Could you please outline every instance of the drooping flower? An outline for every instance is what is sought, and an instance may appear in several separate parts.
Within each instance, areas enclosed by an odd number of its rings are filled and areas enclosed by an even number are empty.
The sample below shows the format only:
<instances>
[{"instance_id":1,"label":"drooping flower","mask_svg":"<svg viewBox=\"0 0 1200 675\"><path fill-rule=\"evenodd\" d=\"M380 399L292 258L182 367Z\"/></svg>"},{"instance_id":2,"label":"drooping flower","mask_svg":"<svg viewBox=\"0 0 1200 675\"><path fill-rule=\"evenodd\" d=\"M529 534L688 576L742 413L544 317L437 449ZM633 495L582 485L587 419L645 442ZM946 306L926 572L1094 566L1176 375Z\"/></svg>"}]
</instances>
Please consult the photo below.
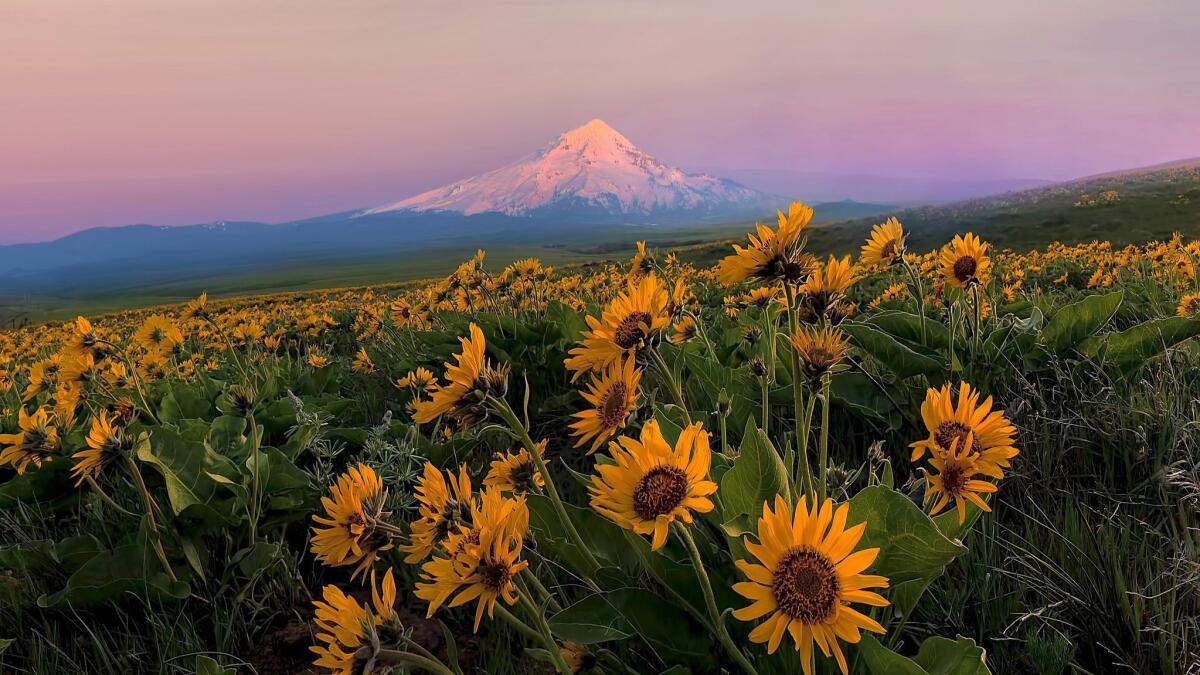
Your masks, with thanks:
<instances>
[{"instance_id":1,"label":"drooping flower","mask_svg":"<svg viewBox=\"0 0 1200 675\"><path fill-rule=\"evenodd\" d=\"M470 338L459 338L463 351L455 356L456 363L445 362L445 382L432 392L430 400L417 401L413 419L420 424L428 423L445 414L462 430L486 416L487 410L484 403L487 396L504 397L507 384L507 366L493 367L486 360L486 341L482 331L474 322L469 327Z\"/></svg>"},{"instance_id":2,"label":"drooping flower","mask_svg":"<svg viewBox=\"0 0 1200 675\"><path fill-rule=\"evenodd\" d=\"M18 420L19 431L11 434L0 434L0 465L11 465L19 475L24 473L31 464L35 467L39 467L61 454L61 441L58 430L54 425L52 417L48 409L44 405L29 415L23 407L19 409Z\"/></svg>"},{"instance_id":3,"label":"drooping flower","mask_svg":"<svg viewBox=\"0 0 1200 675\"><path fill-rule=\"evenodd\" d=\"M597 464L589 489L592 508L622 527L641 535L652 535L652 549L657 550L665 544L669 527L676 519L689 524L693 519L693 512L706 513L714 508L710 497L717 489L717 485L708 479L711 456L708 435L698 421L682 430L674 449L664 440L657 420L651 420L642 427L639 439L623 437L609 445L614 464Z\"/></svg>"},{"instance_id":4,"label":"drooping flower","mask_svg":"<svg viewBox=\"0 0 1200 675\"><path fill-rule=\"evenodd\" d=\"M641 371L634 367L634 358L626 358L610 365L601 376L595 378L581 395L589 405L587 409L571 414L577 420L570 425L572 435L579 437L574 447L579 447L591 442L588 454L592 454L624 426L626 421L636 408L639 394Z\"/></svg>"},{"instance_id":5,"label":"drooping flower","mask_svg":"<svg viewBox=\"0 0 1200 675\"><path fill-rule=\"evenodd\" d=\"M408 554L404 561L408 563L417 563L427 559L448 536L457 531L459 526L470 521L473 502L471 480L464 464L456 476L448 470L445 475L430 462L426 462L423 473L414 492L418 503L418 517L412 524L409 544L401 545L400 550Z\"/></svg>"},{"instance_id":6,"label":"drooping flower","mask_svg":"<svg viewBox=\"0 0 1200 675\"><path fill-rule=\"evenodd\" d=\"M365 464L358 464L340 476L330 490L330 495L321 498L326 516L315 515L311 546L314 554L322 563L332 566L357 565L352 576L357 577L366 573L382 553L392 549L391 536L383 519L389 514L385 510L387 494L382 482L372 468Z\"/></svg>"},{"instance_id":7,"label":"drooping flower","mask_svg":"<svg viewBox=\"0 0 1200 675\"><path fill-rule=\"evenodd\" d=\"M318 644L309 648L318 656L313 665L329 669L337 675L352 675L374 672L374 663L380 649L378 628L395 619L394 605L396 596L396 587L392 569L388 568L381 585L377 590L373 573L371 585L371 606L363 606L336 586L328 585L324 587L321 600L314 601L314 612Z\"/></svg>"},{"instance_id":8,"label":"drooping flower","mask_svg":"<svg viewBox=\"0 0 1200 675\"><path fill-rule=\"evenodd\" d=\"M826 657L833 656L844 675L849 671L839 641L854 644L861 640L861 629L883 634L884 629L878 622L852 607L851 603L887 607L888 601L868 588L887 588L889 580L883 576L863 574L878 557L879 548L855 550L866 529L866 522L846 528L850 505L835 506L831 499L809 508L807 497L801 497L794 514L784 498L776 495L774 511L766 501L757 524L757 543L748 536L743 539L746 549L756 561L738 560L735 565L749 580L733 585L733 591L752 601L751 605L733 612L735 618L746 622L768 617L749 634L752 642L767 644L768 653L774 653L785 636L790 636L798 652L804 673L810 675L814 642Z\"/></svg>"},{"instance_id":9,"label":"drooping flower","mask_svg":"<svg viewBox=\"0 0 1200 675\"><path fill-rule=\"evenodd\" d=\"M74 453L72 457L75 461L71 475L76 478L76 486L80 485L89 477L94 479L112 462L118 460L132 450L132 443L119 425L114 423L123 418L105 412L101 412L93 417L91 427L86 438L87 448Z\"/></svg>"},{"instance_id":10,"label":"drooping flower","mask_svg":"<svg viewBox=\"0 0 1200 675\"><path fill-rule=\"evenodd\" d=\"M540 491L544 485L543 478L537 467L532 453L523 446L518 452L498 454L496 459L492 461L490 470L484 481L484 486L519 495ZM535 450L539 457L543 456L549 441L543 440L535 444Z\"/></svg>"}]
</instances>

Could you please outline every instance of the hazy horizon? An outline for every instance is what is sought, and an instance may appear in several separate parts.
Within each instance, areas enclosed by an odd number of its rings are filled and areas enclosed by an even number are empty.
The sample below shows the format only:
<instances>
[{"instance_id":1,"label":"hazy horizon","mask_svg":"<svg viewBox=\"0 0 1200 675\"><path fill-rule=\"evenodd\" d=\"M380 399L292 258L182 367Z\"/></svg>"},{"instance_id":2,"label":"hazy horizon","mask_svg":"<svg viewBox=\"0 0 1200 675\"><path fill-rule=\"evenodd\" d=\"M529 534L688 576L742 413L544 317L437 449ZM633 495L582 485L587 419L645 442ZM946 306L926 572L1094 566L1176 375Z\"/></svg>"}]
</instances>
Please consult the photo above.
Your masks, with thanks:
<instances>
[{"instance_id":1,"label":"hazy horizon","mask_svg":"<svg viewBox=\"0 0 1200 675\"><path fill-rule=\"evenodd\" d=\"M601 118L671 166L838 176L857 175L931 181L1058 180L1200 156L1200 43L1194 36L1200 4L1181 0L1040 3L1027 0L996 6L938 0L897 6L862 1L806 9L793 4L526 2L470 5L312 0L161 3L144 0L11 0L0 6L0 57L5 115L0 142L0 243L47 240L90 227L145 223L174 225L227 220L285 221L389 202L514 161L591 117Z\"/></svg>"}]
</instances>

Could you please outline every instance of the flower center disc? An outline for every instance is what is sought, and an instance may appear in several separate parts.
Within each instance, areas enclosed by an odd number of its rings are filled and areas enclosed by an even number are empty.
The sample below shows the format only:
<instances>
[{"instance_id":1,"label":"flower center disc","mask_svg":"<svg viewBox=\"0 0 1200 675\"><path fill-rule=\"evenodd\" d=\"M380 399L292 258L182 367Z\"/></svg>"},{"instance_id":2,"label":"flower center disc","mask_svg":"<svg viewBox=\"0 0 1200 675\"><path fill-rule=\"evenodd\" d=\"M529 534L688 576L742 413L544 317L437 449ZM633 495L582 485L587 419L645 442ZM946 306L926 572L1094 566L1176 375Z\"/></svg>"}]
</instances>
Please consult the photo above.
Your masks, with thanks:
<instances>
[{"instance_id":1,"label":"flower center disc","mask_svg":"<svg viewBox=\"0 0 1200 675\"><path fill-rule=\"evenodd\" d=\"M624 382L616 382L611 385L600 403L598 410L598 416L601 424L606 428L615 428L624 420L628 399L628 390Z\"/></svg>"},{"instance_id":2,"label":"flower center disc","mask_svg":"<svg viewBox=\"0 0 1200 675\"><path fill-rule=\"evenodd\" d=\"M497 592L504 588L512 578L511 568L503 562L489 562L480 566L479 571L482 584L490 590Z\"/></svg>"},{"instance_id":3,"label":"flower center disc","mask_svg":"<svg viewBox=\"0 0 1200 675\"><path fill-rule=\"evenodd\" d=\"M973 256L962 256L955 261L953 268L953 272L956 279L961 283L965 283L973 279L977 270L977 262Z\"/></svg>"},{"instance_id":4,"label":"flower center disc","mask_svg":"<svg viewBox=\"0 0 1200 675\"><path fill-rule=\"evenodd\" d=\"M934 437L937 444L948 453L952 446L959 452L965 449L968 436L973 429L962 423L957 421L946 421L939 425ZM983 452L977 436L972 437L970 452L977 454Z\"/></svg>"},{"instance_id":5,"label":"flower center disc","mask_svg":"<svg viewBox=\"0 0 1200 675\"><path fill-rule=\"evenodd\" d=\"M649 325L651 321L650 313L638 311L628 315L619 323L614 333L614 342L623 349L630 349L639 345L646 335L642 325Z\"/></svg>"},{"instance_id":6,"label":"flower center disc","mask_svg":"<svg viewBox=\"0 0 1200 675\"><path fill-rule=\"evenodd\" d=\"M834 566L827 556L811 548L804 547L790 549L781 559L774 573L772 592L778 608L788 616L810 625L825 621L834 614L840 595L840 581Z\"/></svg>"},{"instance_id":7,"label":"flower center disc","mask_svg":"<svg viewBox=\"0 0 1200 675\"><path fill-rule=\"evenodd\" d=\"M661 466L652 469L640 479L633 491L633 510L643 520L649 521L674 510L683 500L687 493L687 478L685 473L677 467Z\"/></svg>"}]
</instances>

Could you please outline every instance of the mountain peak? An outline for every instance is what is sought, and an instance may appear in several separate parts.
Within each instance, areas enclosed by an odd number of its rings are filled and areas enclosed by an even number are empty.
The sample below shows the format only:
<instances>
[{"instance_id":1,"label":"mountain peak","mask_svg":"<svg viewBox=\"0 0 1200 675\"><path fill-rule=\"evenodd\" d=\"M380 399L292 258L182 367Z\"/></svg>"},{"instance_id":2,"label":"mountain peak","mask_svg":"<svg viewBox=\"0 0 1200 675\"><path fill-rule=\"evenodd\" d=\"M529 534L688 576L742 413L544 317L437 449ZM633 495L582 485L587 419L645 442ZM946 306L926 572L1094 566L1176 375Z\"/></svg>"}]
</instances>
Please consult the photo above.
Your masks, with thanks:
<instances>
[{"instance_id":1,"label":"mountain peak","mask_svg":"<svg viewBox=\"0 0 1200 675\"><path fill-rule=\"evenodd\" d=\"M548 209L598 211L615 216L641 215L648 216L665 211L689 210L712 211L730 206L762 201L763 195L739 184L705 175L690 174L662 163L644 151L602 120L596 118L579 127L564 132L532 156L516 163L390 204L364 211L361 216L397 211L426 212L455 212L469 215L492 212L524 217Z\"/></svg>"}]
</instances>

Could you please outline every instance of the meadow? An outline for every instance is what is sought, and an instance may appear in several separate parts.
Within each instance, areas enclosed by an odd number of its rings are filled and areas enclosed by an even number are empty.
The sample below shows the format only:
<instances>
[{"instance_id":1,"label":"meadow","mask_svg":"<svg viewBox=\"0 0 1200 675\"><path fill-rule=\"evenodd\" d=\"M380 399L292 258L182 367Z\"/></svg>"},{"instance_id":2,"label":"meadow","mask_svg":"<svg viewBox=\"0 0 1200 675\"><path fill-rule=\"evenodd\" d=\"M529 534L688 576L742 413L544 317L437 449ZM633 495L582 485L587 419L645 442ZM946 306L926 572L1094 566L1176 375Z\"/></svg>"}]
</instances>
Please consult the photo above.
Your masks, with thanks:
<instances>
[{"instance_id":1,"label":"meadow","mask_svg":"<svg viewBox=\"0 0 1200 675\"><path fill-rule=\"evenodd\" d=\"M1141 243L1056 243L1018 253L957 231L932 244L892 218L838 248L811 226L812 209L796 202L732 246L638 247L630 259L554 268L535 258L491 267L483 250L437 281L215 299L75 319L1 333L0 668L3 672L336 673L909 673L1194 673L1200 660L1200 427L1200 243L1177 236Z\"/></svg>"}]
</instances>

